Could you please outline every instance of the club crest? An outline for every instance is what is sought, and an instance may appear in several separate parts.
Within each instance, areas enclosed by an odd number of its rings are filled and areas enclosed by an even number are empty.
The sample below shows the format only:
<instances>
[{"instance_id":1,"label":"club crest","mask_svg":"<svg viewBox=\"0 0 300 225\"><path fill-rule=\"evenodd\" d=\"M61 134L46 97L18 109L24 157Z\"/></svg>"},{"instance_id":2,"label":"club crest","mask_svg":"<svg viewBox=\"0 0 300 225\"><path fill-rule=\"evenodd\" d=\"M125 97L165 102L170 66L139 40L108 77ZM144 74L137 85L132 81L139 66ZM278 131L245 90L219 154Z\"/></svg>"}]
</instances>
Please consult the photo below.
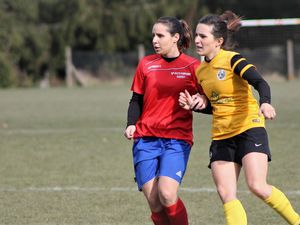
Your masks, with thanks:
<instances>
[{"instance_id":1,"label":"club crest","mask_svg":"<svg viewBox=\"0 0 300 225\"><path fill-rule=\"evenodd\" d=\"M223 70L219 70L217 74L217 78L220 80L224 80L226 75L225 71Z\"/></svg>"}]
</instances>

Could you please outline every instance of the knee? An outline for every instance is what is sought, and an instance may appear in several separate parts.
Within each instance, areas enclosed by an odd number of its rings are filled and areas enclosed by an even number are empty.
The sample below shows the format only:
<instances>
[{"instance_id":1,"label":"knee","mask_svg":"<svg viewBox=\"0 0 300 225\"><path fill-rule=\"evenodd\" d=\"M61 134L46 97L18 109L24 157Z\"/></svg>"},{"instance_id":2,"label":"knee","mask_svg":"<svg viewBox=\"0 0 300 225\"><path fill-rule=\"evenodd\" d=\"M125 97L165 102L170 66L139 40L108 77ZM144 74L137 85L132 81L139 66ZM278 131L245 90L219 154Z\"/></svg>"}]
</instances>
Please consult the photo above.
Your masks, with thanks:
<instances>
[{"instance_id":1,"label":"knee","mask_svg":"<svg viewBox=\"0 0 300 225\"><path fill-rule=\"evenodd\" d=\"M148 202L149 208L150 206L151 211L156 212L158 212L162 210L162 206L161 204L158 196L153 196L153 195L151 196L146 196Z\"/></svg>"},{"instance_id":2,"label":"knee","mask_svg":"<svg viewBox=\"0 0 300 225\"><path fill-rule=\"evenodd\" d=\"M219 185L215 188L217 188L217 191L223 203L228 202L234 199L236 199L236 189L231 188L227 188L221 185Z\"/></svg>"},{"instance_id":3,"label":"knee","mask_svg":"<svg viewBox=\"0 0 300 225\"><path fill-rule=\"evenodd\" d=\"M258 197L262 199L264 199L268 197L270 193L269 194L268 185L263 183L252 181L250 182L248 182L248 187L251 192Z\"/></svg>"},{"instance_id":4,"label":"knee","mask_svg":"<svg viewBox=\"0 0 300 225\"><path fill-rule=\"evenodd\" d=\"M159 197L160 201L163 206L169 206L175 204L177 200L177 192L174 190L170 190L162 188L162 189L159 190Z\"/></svg>"}]
</instances>

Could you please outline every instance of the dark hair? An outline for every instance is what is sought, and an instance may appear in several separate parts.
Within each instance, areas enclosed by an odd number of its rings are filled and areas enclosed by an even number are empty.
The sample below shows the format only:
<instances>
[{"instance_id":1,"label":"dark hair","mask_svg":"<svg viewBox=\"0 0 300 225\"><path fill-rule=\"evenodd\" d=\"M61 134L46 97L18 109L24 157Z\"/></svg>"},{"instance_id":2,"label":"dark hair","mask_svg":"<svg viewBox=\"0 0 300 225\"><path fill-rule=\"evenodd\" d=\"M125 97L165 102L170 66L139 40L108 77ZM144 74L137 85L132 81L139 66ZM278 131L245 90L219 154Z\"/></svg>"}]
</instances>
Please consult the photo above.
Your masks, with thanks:
<instances>
[{"instance_id":1,"label":"dark hair","mask_svg":"<svg viewBox=\"0 0 300 225\"><path fill-rule=\"evenodd\" d=\"M182 51L189 48L190 45L192 40L192 32L188 25L186 21L182 20L178 20L177 18L173 17L160 17L155 23L155 24L160 23L165 25L168 27L168 31L172 36L176 34L177 32L180 36L179 41L178 40L177 44L179 51Z\"/></svg>"},{"instance_id":2,"label":"dark hair","mask_svg":"<svg viewBox=\"0 0 300 225\"><path fill-rule=\"evenodd\" d=\"M234 34L238 31L241 26L241 21L242 17L237 16L236 14L231 11L226 11L221 15L210 15L202 17L198 22L199 25L199 23L213 26L212 33L215 38L221 38L221 36L224 40L222 47L224 49L234 49L237 45L236 41L234 39Z\"/></svg>"}]
</instances>

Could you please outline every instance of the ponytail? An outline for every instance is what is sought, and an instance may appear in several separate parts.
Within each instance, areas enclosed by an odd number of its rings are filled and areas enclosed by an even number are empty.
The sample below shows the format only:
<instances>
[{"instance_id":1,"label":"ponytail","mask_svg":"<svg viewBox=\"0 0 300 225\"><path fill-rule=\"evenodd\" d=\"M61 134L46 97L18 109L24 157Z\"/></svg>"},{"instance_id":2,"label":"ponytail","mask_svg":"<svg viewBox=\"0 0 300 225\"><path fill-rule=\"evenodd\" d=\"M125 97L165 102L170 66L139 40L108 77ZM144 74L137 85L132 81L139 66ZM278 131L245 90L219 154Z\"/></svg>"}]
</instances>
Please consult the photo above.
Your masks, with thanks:
<instances>
[{"instance_id":1,"label":"ponytail","mask_svg":"<svg viewBox=\"0 0 300 225\"><path fill-rule=\"evenodd\" d=\"M178 43L178 46L180 50L181 51L189 48L191 44L192 40L192 32L190 28L185 20L181 20L179 21L182 27L182 31L183 31L181 35L180 40Z\"/></svg>"},{"instance_id":2,"label":"ponytail","mask_svg":"<svg viewBox=\"0 0 300 225\"><path fill-rule=\"evenodd\" d=\"M228 31L235 32L236 32L240 29L241 25L241 17L237 16L236 14L231 11L227 10L229 11L225 11L222 15L219 16L221 20L225 22L227 26Z\"/></svg>"},{"instance_id":3,"label":"ponytail","mask_svg":"<svg viewBox=\"0 0 300 225\"><path fill-rule=\"evenodd\" d=\"M231 11L226 11L221 15L219 16L221 20L225 22L226 23L227 31L227 38L228 39L224 40L224 46L223 44L224 49L233 49L238 45L234 37L235 33L237 33L239 30L241 26L241 18Z\"/></svg>"}]
</instances>

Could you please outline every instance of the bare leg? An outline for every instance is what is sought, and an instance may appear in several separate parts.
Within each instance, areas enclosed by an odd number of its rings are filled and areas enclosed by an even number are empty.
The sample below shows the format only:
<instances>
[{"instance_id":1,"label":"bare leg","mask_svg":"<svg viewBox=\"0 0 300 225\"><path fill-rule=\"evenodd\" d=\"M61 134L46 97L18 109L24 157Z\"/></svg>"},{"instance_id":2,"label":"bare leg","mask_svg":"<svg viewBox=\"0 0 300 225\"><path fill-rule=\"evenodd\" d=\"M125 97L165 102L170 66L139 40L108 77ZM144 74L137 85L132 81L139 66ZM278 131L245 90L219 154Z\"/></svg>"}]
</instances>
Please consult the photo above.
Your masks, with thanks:
<instances>
[{"instance_id":1,"label":"bare leg","mask_svg":"<svg viewBox=\"0 0 300 225\"><path fill-rule=\"evenodd\" d=\"M243 159L243 162L246 180L250 191L260 198L271 207L285 219L289 224L294 225L300 225L300 216L294 210L290 202L285 195L281 191L267 183L267 176L268 166L267 155L260 153L255 152L247 154Z\"/></svg>"},{"instance_id":2,"label":"bare leg","mask_svg":"<svg viewBox=\"0 0 300 225\"><path fill-rule=\"evenodd\" d=\"M237 164L232 162L220 161L216 161L211 164L212 174L215 183L217 188L218 193L223 203L224 211L227 225L247 225L247 217L244 209L242 205L238 199L236 195L237 189L237 182L240 172L241 166Z\"/></svg>"}]
</instances>

